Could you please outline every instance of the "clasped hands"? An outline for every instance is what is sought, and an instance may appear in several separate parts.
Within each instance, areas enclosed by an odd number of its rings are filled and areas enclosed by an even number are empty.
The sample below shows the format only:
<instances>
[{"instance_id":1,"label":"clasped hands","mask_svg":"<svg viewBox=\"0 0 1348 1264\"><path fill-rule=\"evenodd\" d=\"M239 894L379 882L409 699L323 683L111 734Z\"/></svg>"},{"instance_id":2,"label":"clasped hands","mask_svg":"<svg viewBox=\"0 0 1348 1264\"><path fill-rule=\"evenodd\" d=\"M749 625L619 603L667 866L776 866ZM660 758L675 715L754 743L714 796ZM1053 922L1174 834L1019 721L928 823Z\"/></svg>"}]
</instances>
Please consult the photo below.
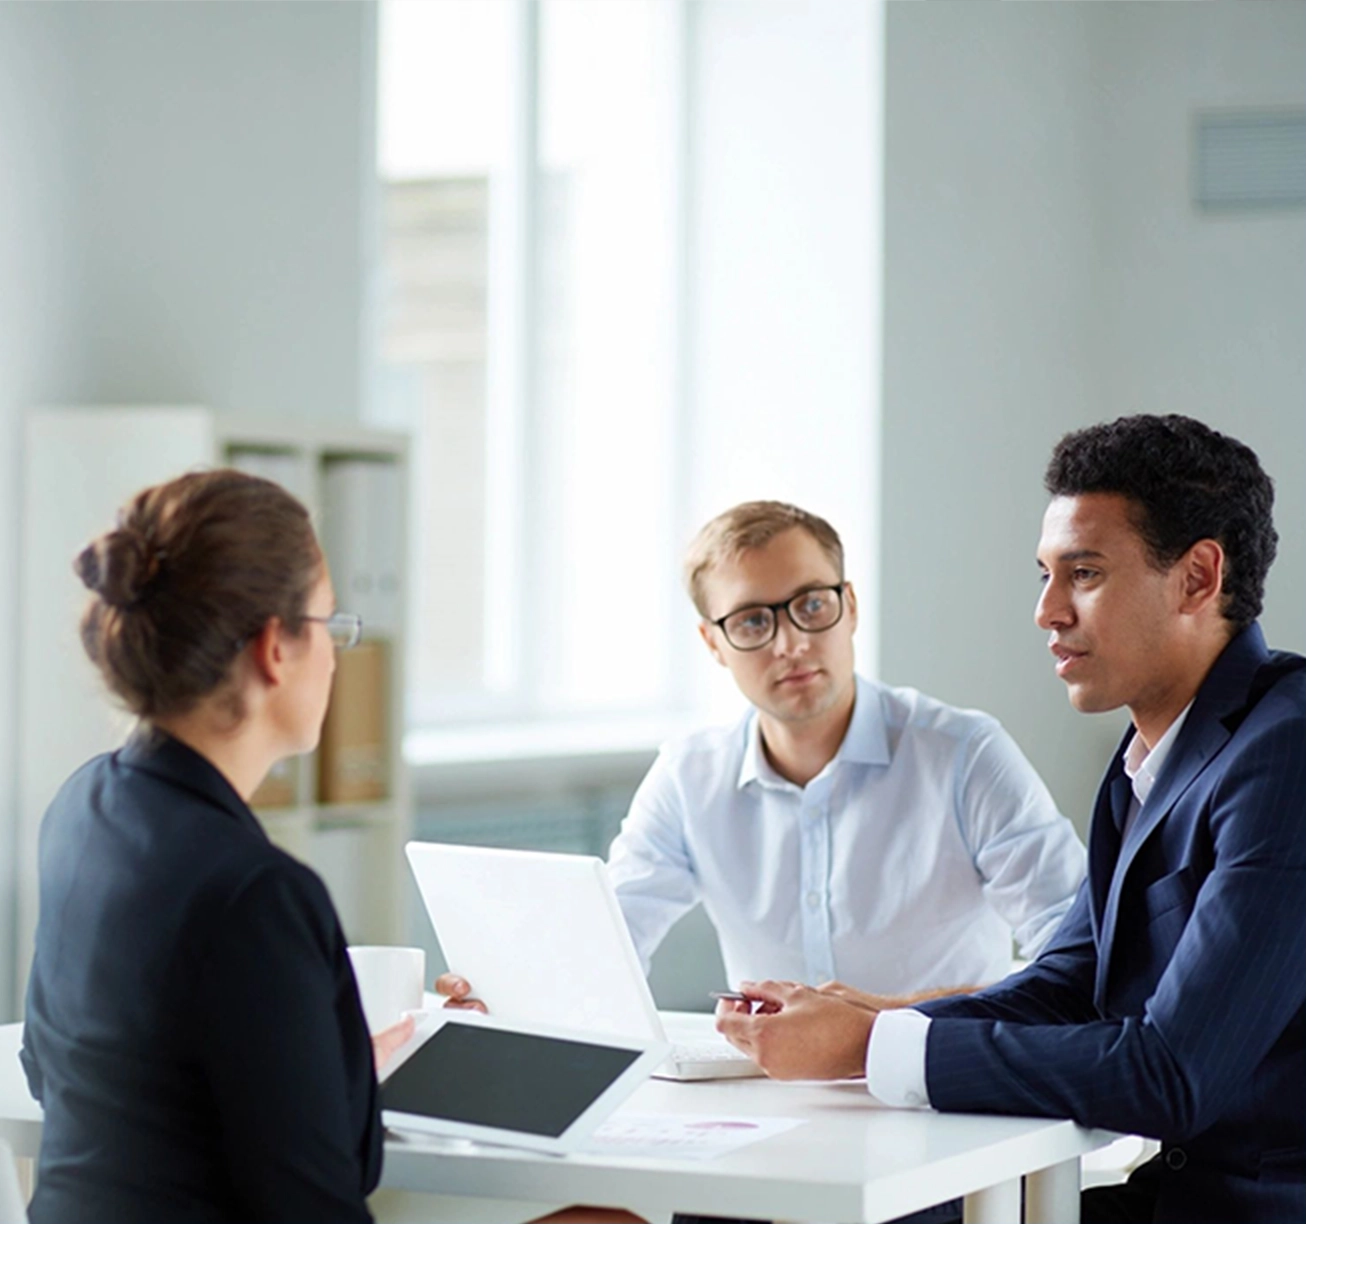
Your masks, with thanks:
<instances>
[{"instance_id":1,"label":"clasped hands","mask_svg":"<svg viewBox=\"0 0 1348 1264\"><path fill-rule=\"evenodd\" d=\"M778 1079L841 1079L861 1077L866 1073L866 1054L872 1027L879 1011L903 1002L898 998L881 997L834 981L815 989L798 983L766 981L740 985L745 1001L719 1001L716 1013L716 1029L745 1054L754 1059L770 1077Z\"/></svg>"}]
</instances>

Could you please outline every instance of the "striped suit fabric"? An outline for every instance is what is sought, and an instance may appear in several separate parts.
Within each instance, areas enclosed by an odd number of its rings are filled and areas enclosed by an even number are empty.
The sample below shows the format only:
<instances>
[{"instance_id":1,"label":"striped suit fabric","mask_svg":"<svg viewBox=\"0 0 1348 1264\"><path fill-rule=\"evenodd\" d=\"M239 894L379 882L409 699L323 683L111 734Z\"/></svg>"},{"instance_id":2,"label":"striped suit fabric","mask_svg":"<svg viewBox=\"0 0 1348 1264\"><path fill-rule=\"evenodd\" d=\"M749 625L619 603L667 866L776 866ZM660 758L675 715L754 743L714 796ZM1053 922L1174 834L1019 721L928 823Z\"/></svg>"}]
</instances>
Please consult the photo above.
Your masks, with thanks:
<instances>
[{"instance_id":1,"label":"striped suit fabric","mask_svg":"<svg viewBox=\"0 0 1348 1264\"><path fill-rule=\"evenodd\" d=\"M1139 1178L1157 1221L1301 1221L1305 1219L1305 661L1297 655L1269 651L1257 623L1237 634L1211 669L1145 804L1124 836L1130 790L1122 760L1133 730L1126 732L1097 796L1090 835L1088 876L1055 938L1025 971L979 994L928 1003L927 1081L930 1100L938 1110L1071 1117L1085 1124L1158 1138L1163 1149Z\"/></svg>"}]
</instances>

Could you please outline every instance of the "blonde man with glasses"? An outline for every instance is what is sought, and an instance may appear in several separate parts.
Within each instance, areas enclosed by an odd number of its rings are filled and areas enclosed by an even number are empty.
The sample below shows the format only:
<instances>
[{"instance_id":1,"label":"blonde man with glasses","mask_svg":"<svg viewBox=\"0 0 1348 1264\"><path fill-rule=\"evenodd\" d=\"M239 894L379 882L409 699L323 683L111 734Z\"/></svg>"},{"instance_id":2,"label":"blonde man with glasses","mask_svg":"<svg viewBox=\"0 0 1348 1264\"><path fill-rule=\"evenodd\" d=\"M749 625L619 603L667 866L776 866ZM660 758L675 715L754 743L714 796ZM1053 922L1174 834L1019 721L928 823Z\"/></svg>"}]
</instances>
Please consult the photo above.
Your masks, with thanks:
<instances>
[{"instance_id":1,"label":"blonde man with glasses","mask_svg":"<svg viewBox=\"0 0 1348 1264\"><path fill-rule=\"evenodd\" d=\"M863 993L885 1007L987 984L1012 968L1012 945L1029 958L1050 938L1085 875L1084 850L1035 771L999 723L983 713L950 707L909 687L889 688L853 673L857 596L845 578L842 541L826 521L791 505L763 500L737 505L706 524L689 547L684 574L708 651L732 676L751 706L738 723L667 743L637 792L612 851L608 868L644 965L675 921L701 901L717 930L729 985L748 979L793 979L841 992Z\"/></svg>"}]
</instances>

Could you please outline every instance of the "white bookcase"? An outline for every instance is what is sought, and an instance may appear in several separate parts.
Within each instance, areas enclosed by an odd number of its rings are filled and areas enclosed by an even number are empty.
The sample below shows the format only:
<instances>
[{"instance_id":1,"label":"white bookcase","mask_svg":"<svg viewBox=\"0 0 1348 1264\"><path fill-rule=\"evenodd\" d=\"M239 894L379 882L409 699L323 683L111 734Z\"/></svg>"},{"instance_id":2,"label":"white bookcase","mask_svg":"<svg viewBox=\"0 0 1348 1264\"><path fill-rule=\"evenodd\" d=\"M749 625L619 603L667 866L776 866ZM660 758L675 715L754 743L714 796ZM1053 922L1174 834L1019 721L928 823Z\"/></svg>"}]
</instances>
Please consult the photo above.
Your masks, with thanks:
<instances>
[{"instance_id":1,"label":"white bookcase","mask_svg":"<svg viewBox=\"0 0 1348 1264\"><path fill-rule=\"evenodd\" d=\"M122 742L131 723L112 703L78 643L77 622L88 594L73 573L72 559L89 539L112 526L117 508L142 488L194 468L231 464L272 478L291 489L310 509L333 576L339 608L363 615L367 628L363 646L339 657L333 707L345 694L347 728L368 744L364 762L334 758L333 732L325 730L328 763L320 753L299 757L284 777L263 787L274 800L287 785L286 804L255 809L271 838L315 868L330 887L350 942L404 942L408 921L408 888L402 849L410 827L409 781L402 757L406 600L407 438L375 429L306 426L222 415L197 407L80 407L42 409L29 415L25 436L20 587L19 934L18 987L25 983L37 917L36 846L40 817L63 780L85 760Z\"/></svg>"}]
</instances>

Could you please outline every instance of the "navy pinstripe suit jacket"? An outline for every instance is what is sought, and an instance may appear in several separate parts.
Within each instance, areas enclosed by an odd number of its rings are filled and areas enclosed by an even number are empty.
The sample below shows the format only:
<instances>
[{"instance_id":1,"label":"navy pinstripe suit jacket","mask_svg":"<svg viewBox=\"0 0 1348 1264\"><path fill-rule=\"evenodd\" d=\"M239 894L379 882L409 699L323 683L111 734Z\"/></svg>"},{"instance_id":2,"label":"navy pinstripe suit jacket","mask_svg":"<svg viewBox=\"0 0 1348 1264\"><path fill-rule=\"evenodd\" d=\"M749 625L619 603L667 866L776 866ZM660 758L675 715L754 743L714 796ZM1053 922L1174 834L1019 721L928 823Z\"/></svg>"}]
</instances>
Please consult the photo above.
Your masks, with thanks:
<instances>
[{"instance_id":1,"label":"navy pinstripe suit jacket","mask_svg":"<svg viewBox=\"0 0 1348 1264\"><path fill-rule=\"evenodd\" d=\"M1159 1138L1166 1144L1156 1165L1158 1221L1302 1221L1305 1217L1305 663L1301 656L1269 651L1257 624L1236 635L1212 668L1131 832L1121 839L1131 789L1121 766L1131 727L1109 767L1094 807L1087 878L1053 941L1025 971L979 994L923 1004L930 1016L925 1071L932 1105L941 1110L1067 1117L1095 1126Z\"/></svg>"}]
</instances>

